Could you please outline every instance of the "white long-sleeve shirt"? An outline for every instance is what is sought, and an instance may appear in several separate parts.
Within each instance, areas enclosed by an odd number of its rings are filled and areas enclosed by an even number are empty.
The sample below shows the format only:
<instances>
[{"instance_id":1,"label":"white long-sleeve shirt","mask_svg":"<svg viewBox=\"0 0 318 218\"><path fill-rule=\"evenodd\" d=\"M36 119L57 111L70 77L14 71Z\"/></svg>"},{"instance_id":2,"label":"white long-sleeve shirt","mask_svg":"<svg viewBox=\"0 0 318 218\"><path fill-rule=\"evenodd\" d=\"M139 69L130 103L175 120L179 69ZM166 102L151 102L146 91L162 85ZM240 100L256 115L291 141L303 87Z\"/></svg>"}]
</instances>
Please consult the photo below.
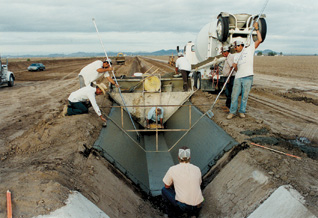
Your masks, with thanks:
<instances>
[{"instance_id":1,"label":"white long-sleeve shirt","mask_svg":"<svg viewBox=\"0 0 318 218\"><path fill-rule=\"evenodd\" d=\"M103 68L103 62L99 60L97 60L86 66L80 71L79 75L83 76L85 84L85 86L90 86L91 82L95 81L96 80L101 76L104 74L97 71L99 68ZM104 75L104 77L108 77L110 76L108 72L105 72Z\"/></svg>"},{"instance_id":2,"label":"white long-sleeve shirt","mask_svg":"<svg viewBox=\"0 0 318 218\"><path fill-rule=\"evenodd\" d=\"M71 93L68 99L69 101L74 103L79 102L84 102L87 100L89 100L91 102L92 106L99 117L100 115L101 117L101 112L96 102L95 96L96 88L89 86L87 86Z\"/></svg>"}]
</instances>

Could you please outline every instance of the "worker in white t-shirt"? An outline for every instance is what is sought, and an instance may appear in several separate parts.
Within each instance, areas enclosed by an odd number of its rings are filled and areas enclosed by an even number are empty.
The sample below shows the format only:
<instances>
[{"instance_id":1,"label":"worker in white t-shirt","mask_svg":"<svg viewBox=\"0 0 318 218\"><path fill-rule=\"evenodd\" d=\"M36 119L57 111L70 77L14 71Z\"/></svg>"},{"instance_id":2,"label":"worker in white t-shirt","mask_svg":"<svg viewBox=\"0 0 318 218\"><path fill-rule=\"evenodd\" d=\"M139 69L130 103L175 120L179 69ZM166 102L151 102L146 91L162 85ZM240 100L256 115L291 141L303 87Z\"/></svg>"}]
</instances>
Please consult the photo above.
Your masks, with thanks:
<instances>
[{"instance_id":1,"label":"worker in white t-shirt","mask_svg":"<svg viewBox=\"0 0 318 218\"><path fill-rule=\"evenodd\" d=\"M110 59L108 59L103 62L99 60L95 61L90 64L89 64L82 69L79 74L80 88L82 88L86 86L90 86L92 82L96 81L98 78L104 74L104 77L108 79L107 80L117 87L118 87L114 80L113 80L108 72L113 70L113 69L110 65L112 64L111 63Z\"/></svg>"},{"instance_id":2,"label":"worker in white t-shirt","mask_svg":"<svg viewBox=\"0 0 318 218\"><path fill-rule=\"evenodd\" d=\"M248 97L250 91L252 86L253 80L253 63L255 50L259 46L262 41L262 37L258 27L258 23L256 22L253 24L257 34L257 39L254 43L252 36L250 39L250 42L247 42L246 45L240 40L235 41L235 49L237 53L234 58L234 62L233 66L237 73L236 73L233 87L232 92L231 101L231 105L229 114L226 119L232 119L235 115L237 111L238 107L238 98L241 93L241 102L239 112L239 118L245 118L246 109Z\"/></svg>"},{"instance_id":3,"label":"worker in white t-shirt","mask_svg":"<svg viewBox=\"0 0 318 218\"><path fill-rule=\"evenodd\" d=\"M197 216L201 208L203 200L204 200L200 186L202 182L201 173L200 169L196 166L190 163L190 159L191 155L189 147L184 146L179 149L178 156L179 164L174 166L170 167L163 179L165 185L162 189L162 196L166 204L166 212L169 217L175 215L182 213L186 213L191 216Z\"/></svg>"},{"instance_id":4,"label":"worker in white t-shirt","mask_svg":"<svg viewBox=\"0 0 318 218\"><path fill-rule=\"evenodd\" d=\"M179 70L181 74L183 79L183 91L188 91L188 76L191 70L191 65L187 59L188 58L184 57L183 53L179 52L178 55L178 59L176 61L176 66L175 70L176 74L179 74Z\"/></svg>"}]
</instances>

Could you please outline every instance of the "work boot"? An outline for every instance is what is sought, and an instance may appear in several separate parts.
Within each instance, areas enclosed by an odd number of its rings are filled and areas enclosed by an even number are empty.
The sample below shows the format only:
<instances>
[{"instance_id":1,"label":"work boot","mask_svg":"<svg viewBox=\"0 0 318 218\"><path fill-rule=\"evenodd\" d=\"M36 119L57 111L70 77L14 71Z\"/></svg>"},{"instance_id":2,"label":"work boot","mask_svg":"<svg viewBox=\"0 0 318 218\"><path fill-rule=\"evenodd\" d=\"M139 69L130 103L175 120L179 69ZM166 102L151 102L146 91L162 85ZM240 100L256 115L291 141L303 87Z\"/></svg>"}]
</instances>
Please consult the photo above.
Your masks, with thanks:
<instances>
[{"instance_id":1,"label":"work boot","mask_svg":"<svg viewBox=\"0 0 318 218\"><path fill-rule=\"evenodd\" d=\"M244 113L239 113L239 117L241 118L245 118L246 117Z\"/></svg>"},{"instance_id":2,"label":"work boot","mask_svg":"<svg viewBox=\"0 0 318 218\"><path fill-rule=\"evenodd\" d=\"M189 83L185 82L183 84L183 91L186 92L188 91L188 84Z\"/></svg>"},{"instance_id":3,"label":"work boot","mask_svg":"<svg viewBox=\"0 0 318 218\"><path fill-rule=\"evenodd\" d=\"M62 113L63 118L64 116L68 116L67 115L68 106L66 105L64 105Z\"/></svg>"},{"instance_id":4,"label":"work boot","mask_svg":"<svg viewBox=\"0 0 318 218\"><path fill-rule=\"evenodd\" d=\"M229 120L233 118L235 115L231 113L227 116L227 120L228 118Z\"/></svg>"},{"instance_id":5,"label":"work boot","mask_svg":"<svg viewBox=\"0 0 318 218\"><path fill-rule=\"evenodd\" d=\"M229 109L227 106L223 106L221 107L224 112L229 113L230 110Z\"/></svg>"}]
</instances>

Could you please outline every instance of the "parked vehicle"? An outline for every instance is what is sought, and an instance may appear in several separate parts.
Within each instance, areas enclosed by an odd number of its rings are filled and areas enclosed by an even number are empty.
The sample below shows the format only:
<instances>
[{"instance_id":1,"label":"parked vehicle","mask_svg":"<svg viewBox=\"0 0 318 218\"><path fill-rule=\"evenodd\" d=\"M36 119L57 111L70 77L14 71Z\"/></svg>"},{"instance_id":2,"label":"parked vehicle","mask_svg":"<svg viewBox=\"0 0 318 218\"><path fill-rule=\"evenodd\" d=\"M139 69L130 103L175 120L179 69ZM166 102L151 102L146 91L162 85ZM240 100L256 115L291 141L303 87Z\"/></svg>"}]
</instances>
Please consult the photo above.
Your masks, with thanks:
<instances>
[{"instance_id":1,"label":"parked vehicle","mask_svg":"<svg viewBox=\"0 0 318 218\"><path fill-rule=\"evenodd\" d=\"M192 65L192 77L197 88L206 91L214 91L220 89L223 85L226 79L227 78L222 76L222 67L225 59L221 54L221 48L224 46L230 46L233 53L234 51L233 43L237 40L243 41L245 43L251 31L253 22L258 18L258 15L242 14L233 14L222 12L213 21L207 24L202 28L197 36L195 43L188 42L184 48L184 52L186 57ZM267 28L264 14L262 14L258 22L261 35L264 42L266 36ZM252 34L253 40L257 39L256 30Z\"/></svg>"},{"instance_id":2,"label":"parked vehicle","mask_svg":"<svg viewBox=\"0 0 318 218\"><path fill-rule=\"evenodd\" d=\"M45 70L45 66L41 63L35 63L31 64L28 68L28 71L41 71Z\"/></svg>"},{"instance_id":3,"label":"parked vehicle","mask_svg":"<svg viewBox=\"0 0 318 218\"><path fill-rule=\"evenodd\" d=\"M118 53L116 58L114 59L116 59L116 63L119 65L122 65L120 64L124 65L125 63L125 57L123 53Z\"/></svg>"},{"instance_id":4,"label":"parked vehicle","mask_svg":"<svg viewBox=\"0 0 318 218\"><path fill-rule=\"evenodd\" d=\"M7 62L6 64L2 64L1 57L0 59L0 85L8 85L10 87L14 86L15 77L13 73L14 72L9 71L8 68L8 60L5 62Z\"/></svg>"}]
</instances>

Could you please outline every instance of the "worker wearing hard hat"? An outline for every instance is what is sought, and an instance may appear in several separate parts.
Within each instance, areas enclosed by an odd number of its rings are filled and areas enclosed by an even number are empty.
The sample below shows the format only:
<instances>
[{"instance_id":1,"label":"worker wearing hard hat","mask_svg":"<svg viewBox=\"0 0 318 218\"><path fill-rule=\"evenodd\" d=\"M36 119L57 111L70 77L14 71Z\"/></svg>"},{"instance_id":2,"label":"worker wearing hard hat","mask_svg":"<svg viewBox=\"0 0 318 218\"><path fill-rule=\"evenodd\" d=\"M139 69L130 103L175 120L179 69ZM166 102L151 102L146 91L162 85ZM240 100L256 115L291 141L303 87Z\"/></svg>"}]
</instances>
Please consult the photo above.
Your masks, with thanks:
<instances>
[{"instance_id":1,"label":"worker wearing hard hat","mask_svg":"<svg viewBox=\"0 0 318 218\"><path fill-rule=\"evenodd\" d=\"M107 78L108 81L117 86L117 85L108 72L113 70L113 68L111 66L111 61L112 60L108 59L104 61L103 62L99 60L95 61L90 64L89 64L82 69L79 74L80 88L91 85L91 83L95 81L101 76L104 74L104 77Z\"/></svg>"},{"instance_id":2,"label":"worker wearing hard hat","mask_svg":"<svg viewBox=\"0 0 318 218\"><path fill-rule=\"evenodd\" d=\"M183 91L188 91L188 76L191 70L191 64L189 62L186 57L184 57L183 53L179 52L178 55L178 59L176 61L176 69L175 67L176 74L179 74L179 70L181 74L183 79Z\"/></svg>"},{"instance_id":3,"label":"worker wearing hard hat","mask_svg":"<svg viewBox=\"0 0 318 218\"><path fill-rule=\"evenodd\" d=\"M202 182L200 169L196 166L190 163L191 153L190 149L185 146L180 148L178 152L178 156L179 164L174 166L170 167L163 179L165 185L162 189L162 196L166 204L166 212L170 218L171 217L177 216L183 213L188 213L188 215L197 217L202 205L203 200L204 200L200 186Z\"/></svg>"},{"instance_id":4,"label":"worker wearing hard hat","mask_svg":"<svg viewBox=\"0 0 318 218\"><path fill-rule=\"evenodd\" d=\"M222 48L222 55L227 58L226 59L224 62L223 70L222 72L223 76L228 77L230 73L233 72L232 73L229 79L227 84L226 85L225 96L226 94L226 106L228 111L229 111L231 104L231 99L232 89L234 81L236 71L234 70L232 71L234 60L234 55L230 53L230 49L229 46L225 46L223 47Z\"/></svg>"},{"instance_id":5,"label":"worker wearing hard hat","mask_svg":"<svg viewBox=\"0 0 318 218\"><path fill-rule=\"evenodd\" d=\"M101 112L96 102L95 95L99 95L103 94L105 95L107 88L105 84L101 83L102 84L97 84L96 87L88 86L81 88L78 90L71 93L68 99L69 104L63 108L63 115L67 115L68 116L81 114L88 113L88 107L86 103L87 100L89 100L91 104L95 111L102 121L106 122L106 119L103 117Z\"/></svg>"},{"instance_id":6,"label":"worker wearing hard hat","mask_svg":"<svg viewBox=\"0 0 318 218\"><path fill-rule=\"evenodd\" d=\"M250 91L252 86L253 80L253 62L255 50L259 46L262 41L261 33L259 31L257 21L253 24L257 34L257 40L254 42L252 37L248 43L246 43L245 48L243 42L238 39L235 43L235 49L238 53L235 55L233 67L237 70L235 77L232 93L230 112L226 119L232 119L235 115L237 111L238 107L238 98L241 93L241 102L239 111L239 117L245 118L246 109L248 97Z\"/></svg>"},{"instance_id":7,"label":"worker wearing hard hat","mask_svg":"<svg viewBox=\"0 0 318 218\"><path fill-rule=\"evenodd\" d=\"M164 109L161 107L153 107L149 110L146 120L147 126L145 127L150 128L150 122L155 122L160 121L160 128L161 128L165 127L163 125L163 119Z\"/></svg>"}]
</instances>

